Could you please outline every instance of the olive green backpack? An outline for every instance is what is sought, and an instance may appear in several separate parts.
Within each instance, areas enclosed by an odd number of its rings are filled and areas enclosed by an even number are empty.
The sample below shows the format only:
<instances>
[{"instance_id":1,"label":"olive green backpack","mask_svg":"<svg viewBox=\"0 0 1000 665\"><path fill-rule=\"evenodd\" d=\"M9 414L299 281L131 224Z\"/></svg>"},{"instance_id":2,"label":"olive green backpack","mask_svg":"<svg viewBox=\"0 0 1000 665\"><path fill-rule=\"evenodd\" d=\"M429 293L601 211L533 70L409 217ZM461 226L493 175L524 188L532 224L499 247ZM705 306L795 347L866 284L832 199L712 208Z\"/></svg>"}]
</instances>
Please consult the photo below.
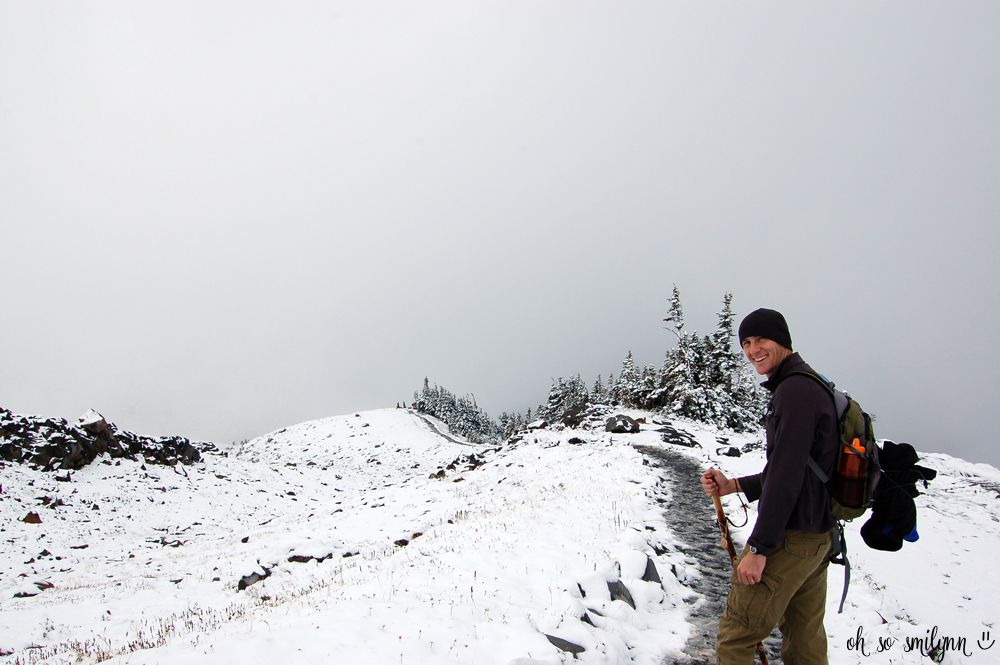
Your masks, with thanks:
<instances>
[{"instance_id":1,"label":"olive green backpack","mask_svg":"<svg viewBox=\"0 0 1000 665\"><path fill-rule=\"evenodd\" d=\"M876 443L870 417L852 397L836 388L834 383L822 375L804 371L791 372L810 377L823 386L833 399L838 421L839 443L832 477L828 476L810 455L807 465L828 489L831 496L831 511L837 523L837 532L829 561L845 567L845 581L838 613L842 613L850 582L851 569L847 554L847 544L844 532L844 521L850 521L864 515L871 507L881 474L881 469L878 457L879 449ZM845 462L860 464L864 467L863 476L857 479L846 477L841 473ZM848 461L843 458L849 455L856 455L858 459ZM863 453L857 451L856 441L863 449Z\"/></svg>"}]
</instances>

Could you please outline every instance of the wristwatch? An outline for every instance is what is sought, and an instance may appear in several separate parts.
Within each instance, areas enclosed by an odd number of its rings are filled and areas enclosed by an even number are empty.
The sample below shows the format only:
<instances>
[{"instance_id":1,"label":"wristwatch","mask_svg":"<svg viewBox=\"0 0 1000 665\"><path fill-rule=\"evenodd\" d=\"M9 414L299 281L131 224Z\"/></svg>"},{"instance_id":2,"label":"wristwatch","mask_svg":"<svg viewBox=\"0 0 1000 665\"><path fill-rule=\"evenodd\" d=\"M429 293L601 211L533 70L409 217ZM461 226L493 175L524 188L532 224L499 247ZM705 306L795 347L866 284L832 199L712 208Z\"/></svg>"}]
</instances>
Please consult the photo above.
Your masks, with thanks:
<instances>
[{"instance_id":1,"label":"wristwatch","mask_svg":"<svg viewBox=\"0 0 1000 665\"><path fill-rule=\"evenodd\" d=\"M749 552L756 555L759 554L758 550L759 549L755 546L750 545Z\"/></svg>"}]
</instances>

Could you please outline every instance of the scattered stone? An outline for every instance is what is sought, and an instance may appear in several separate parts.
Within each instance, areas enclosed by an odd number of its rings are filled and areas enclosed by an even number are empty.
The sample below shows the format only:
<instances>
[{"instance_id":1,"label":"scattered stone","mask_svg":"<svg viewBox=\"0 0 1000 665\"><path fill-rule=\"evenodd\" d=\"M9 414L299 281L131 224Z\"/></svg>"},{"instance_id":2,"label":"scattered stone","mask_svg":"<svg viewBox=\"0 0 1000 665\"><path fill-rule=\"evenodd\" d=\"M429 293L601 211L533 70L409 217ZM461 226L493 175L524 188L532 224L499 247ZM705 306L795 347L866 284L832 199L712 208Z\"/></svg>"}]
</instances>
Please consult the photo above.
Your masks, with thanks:
<instances>
[{"instance_id":1,"label":"scattered stone","mask_svg":"<svg viewBox=\"0 0 1000 665\"><path fill-rule=\"evenodd\" d=\"M80 545L74 546L70 546L70 549L74 549L78 550L87 549L89 546L89 544L82 544Z\"/></svg>"},{"instance_id":2,"label":"scattered stone","mask_svg":"<svg viewBox=\"0 0 1000 665\"><path fill-rule=\"evenodd\" d=\"M726 447L721 447L716 450L716 454L722 456L735 457L739 457L742 455L739 449L733 446Z\"/></svg>"},{"instance_id":3,"label":"scattered stone","mask_svg":"<svg viewBox=\"0 0 1000 665\"><path fill-rule=\"evenodd\" d=\"M22 520L22 522L30 524L39 524L42 522L41 518L37 513L33 512L29 512Z\"/></svg>"},{"instance_id":4,"label":"scattered stone","mask_svg":"<svg viewBox=\"0 0 1000 665\"><path fill-rule=\"evenodd\" d=\"M269 577L271 573L271 569L262 566L263 574L255 572L242 577L238 583L237 590L241 591Z\"/></svg>"},{"instance_id":5,"label":"scattered stone","mask_svg":"<svg viewBox=\"0 0 1000 665\"><path fill-rule=\"evenodd\" d=\"M634 609L636 608L635 602L626 586L619 580L607 583L607 584L612 600L620 600L626 603Z\"/></svg>"},{"instance_id":6,"label":"scattered stone","mask_svg":"<svg viewBox=\"0 0 1000 665\"><path fill-rule=\"evenodd\" d=\"M699 448L703 447L688 433L680 430L678 430L669 424L665 424L656 431L661 432L661 438L663 442L684 447L693 448Z\"/></svg>"},{"instance_id":7,"label":"scattered stone","mask_svg":"<svg viewBox=\"0 0 1000 665\"><path fill-rule=\"evenodd\" d=\"M307 563L310 561L314 560L318 563L321 563L332 557L332 553L329 553L321 557L310 555L301 555L299 554L293 555L288 558L288 562L293 563Z\"/></svg>"},{"instance_id":8,"label":"scattered stone","mask_svg":"<svg viewBox=\"0 0 1000 665\"><path fill-rule=\"evenodd\" d=\"M596 624L594 624L593 620L592 620L587 612L584 612L583 616L581 617L581 621L590 625L596 628Z\"/></svg>"},{"instance_id":9,"label":"scattered stone","mask_svg":"<svg viewBox=\"0 0 1000 665\"><path fill-rule=\"evenodd\" d=\"M566 442L569 444L577 445L585 443L584 442L584 440L579 437L572 437Z\"/></svg>"},{"instance_id":10,"label":"scattered stone","mask_svg":"<svg viewBox=\"0 0 1000 665\"><path fill-rule=\"evenodd\" d=\"M654 562L651 558L647 556L647 561L644 573L641 579L647 582L653 582L658 584L662 584L662 581L659 575Z\"/></svg>"},{"instance_id":11,"label":"scattered stone","mask_svg":"<svg viewBox=\"0 0 1000 665\"><path fill-rule=\"evenodd\" d=\"M249 536L245 536L245 537L241 539L241 543L245 544L249 542Z\"/></svg>"},{"instance_id":12,"label":"scattered stone","mask_svg":"<svg viewBox=\"0 0 1000 665\"><path fill-rule=\"evenodd\" d=\"M577 654L585 652L585 648L562 638L546 634L545 636L551 644L562 651L574 654L574 658Z\"/></svg>"},{"instance_id":13,"label":"scattered stone","mask_svg":"<svg viewBox=\"0 0 1000 665\"><path fill-rule=\"evenodd\" d=\"M393 542L396 546L403 547L407 546L409 544L409 540L407 539L399 539Z\"/></svg>"}]
</instances>

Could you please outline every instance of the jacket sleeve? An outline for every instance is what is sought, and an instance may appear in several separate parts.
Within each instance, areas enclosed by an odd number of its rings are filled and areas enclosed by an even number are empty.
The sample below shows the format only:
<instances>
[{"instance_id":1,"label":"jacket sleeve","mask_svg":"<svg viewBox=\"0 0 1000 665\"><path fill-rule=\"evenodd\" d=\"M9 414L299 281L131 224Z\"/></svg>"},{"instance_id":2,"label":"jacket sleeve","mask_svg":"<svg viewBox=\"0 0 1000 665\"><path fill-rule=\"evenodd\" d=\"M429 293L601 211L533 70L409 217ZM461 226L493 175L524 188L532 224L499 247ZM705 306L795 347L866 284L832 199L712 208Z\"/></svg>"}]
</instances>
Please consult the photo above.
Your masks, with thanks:
<instances>
[{"instance_id":1,"label":"jacket sleeve","mask_svg":"<svg viewBox=\"0 0 1000 665\"><path fill-rule=\"evenodd\" d=\"M762 489L761 478L761 473L750 475L737 478L740 487L750 503L760 498Z\"/></svg>"},{"instance_id":2,"label":"jacket sleeve","mask_svg":"<svg viewBox=\"0 0 1000 665\"><path fill-rule=\"evenodd\" d=\"M764 480L760 488L758 508L758 519L747 543L757 548L759 554L767 555L777 549L802 489L819 416L816 404L820 403L815 392L823 390L808 377L790 377L780 384L774 396L774 445L763 475Z\"/></svg>"}]
</instances>

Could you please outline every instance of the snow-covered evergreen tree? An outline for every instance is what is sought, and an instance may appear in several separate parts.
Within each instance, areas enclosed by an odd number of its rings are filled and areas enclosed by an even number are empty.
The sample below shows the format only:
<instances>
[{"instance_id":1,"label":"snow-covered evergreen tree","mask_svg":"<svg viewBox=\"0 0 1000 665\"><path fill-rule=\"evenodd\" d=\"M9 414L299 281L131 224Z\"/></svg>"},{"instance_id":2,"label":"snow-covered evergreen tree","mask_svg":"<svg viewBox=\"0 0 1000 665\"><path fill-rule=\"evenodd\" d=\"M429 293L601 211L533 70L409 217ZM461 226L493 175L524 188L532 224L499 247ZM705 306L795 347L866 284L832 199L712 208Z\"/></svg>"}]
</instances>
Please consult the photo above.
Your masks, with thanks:
<instances>
[{"instance_id":1,"label":"snow-covered evergreen tree","mask_svg":"<svg viewBox=\"0 0 1000 665\"><path fill-rule=\"evenodd\" d=\"M539 416L551 422L559 422L569 415L577 414L585 408L590 401L590 395L581 377L577 375L568 379L559 378L554 380L549 392L547 403L539 408Z\"/></svg>"},{"instance_id":2,"label":"snow-covered evergreen tree","mask_svg":"<svg viewBox=\"0 0 1000 665\"><path fill-rule=\"evenodd\" d=\"M473 395L459 398L447 390L436 385L431 387L426 377L422 391L414 393L414 403L417 410L431 415L445 422L451 431L477 443L496 441L501 437L500 428L497 423L491 420L486 412L479 408Z\"/></svg>"},{"instance_id":3,"label":"snow-covered evergreen tree","mask_svg":"<svg viewBox=\"0 0 1000 665\"><path fill-rule=\"evenodd\" d=\"M641 405L641 393L640 378L636 370L632 352L629 350L622 364L622 369L614 388L614 393L617 398L617 402L625 406L636 407Z\"/></svg>"},{"instance_id":4,"label":"snow-covered evergreen tree","mask_svg":"<svg viewBox=\"0 0 1000 665\"><path fill-rule=\"evenodd\" d=\"M606 404L609 400L608 392L607 388L603 382L601 375L598 375L591 391L591 401L596 404Z\"/></svg>"},{"instance_id":5,"label":"snow-covered evergreen tree","mask_svg":"<svg viewBox=\"0 0 1000 665\"><path fill-rule=\"evenodd\" d=\"M661 386L665 395L668 412L696 420L704 420L708 415L707 397L699 381L701 372L699 366L703 353L702 344L697 335L686 331L683 311L678 288L674 285L667 316L662 320L667 324L666 328L676 337L677 345L668 352L661 373Z\"/></svg>"}]
</instances>

